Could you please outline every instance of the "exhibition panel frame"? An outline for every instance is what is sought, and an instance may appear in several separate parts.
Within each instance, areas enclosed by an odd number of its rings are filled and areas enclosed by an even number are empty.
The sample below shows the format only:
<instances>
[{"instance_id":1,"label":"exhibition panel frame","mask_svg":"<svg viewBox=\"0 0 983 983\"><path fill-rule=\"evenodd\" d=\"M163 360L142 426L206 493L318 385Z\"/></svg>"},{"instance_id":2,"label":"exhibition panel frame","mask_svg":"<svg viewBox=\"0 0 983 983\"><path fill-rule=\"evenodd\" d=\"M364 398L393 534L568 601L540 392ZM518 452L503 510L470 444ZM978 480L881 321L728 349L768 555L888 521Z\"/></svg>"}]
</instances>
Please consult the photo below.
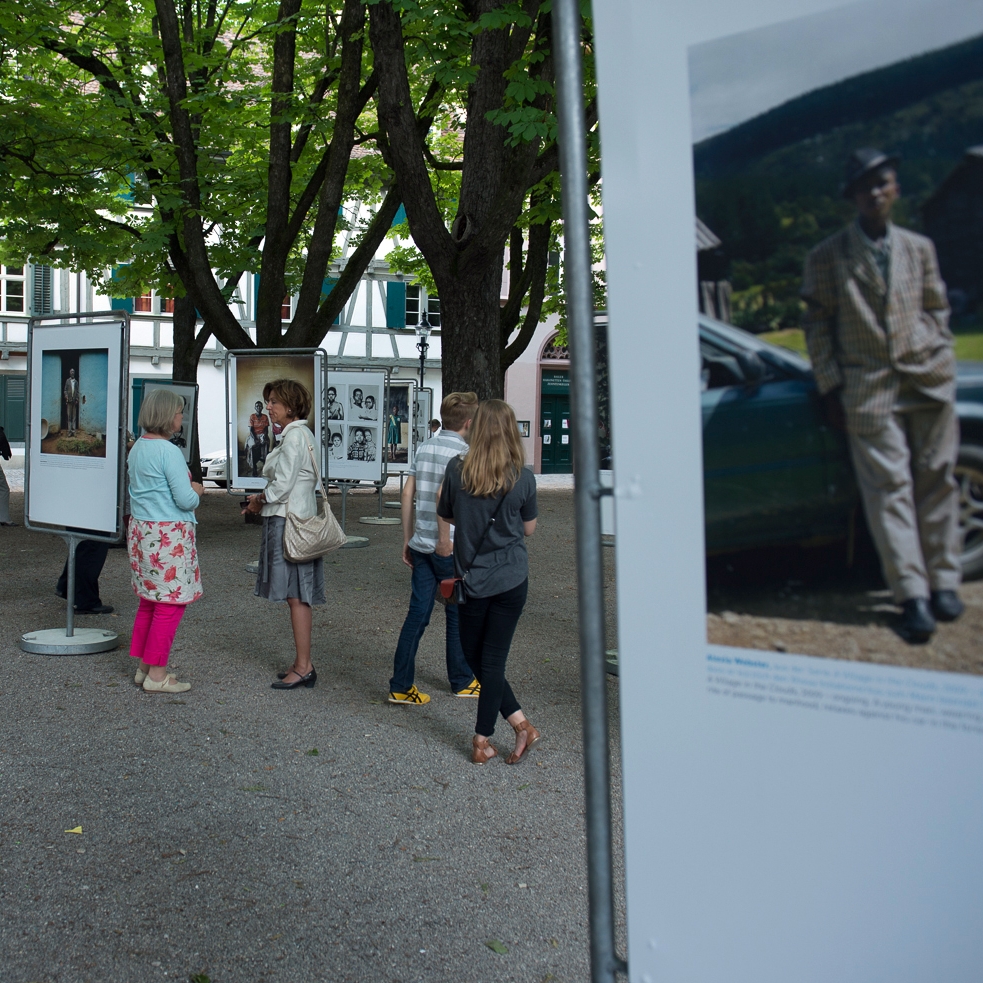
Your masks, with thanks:
<instances>
[{"instance_id":1,"label":"exhibition panel frame","mask_svg":"<svg viewBox=\"0 0 983 983\"><path fill-rule=\"evenodd\" d=\"M324 464L323 414L322 409L327 356L323 349L252 349L229 351L226 366L227 492L232 495L261 492L268 482L262 475L262 466L268 453L276 445L276 433L266 414L262 391L267 383L286 378L300 382L312 393L313 403L307 423L314 435L315 446L322 449L320 464Z\"/></svg>"},{"instance_id":2,"label":"exhibition panel frame","mask_svg":"<svg viewBox=\"0 0 983 983\"><path fill-rule=\"evenodd\" d=\"M117 543L122 538L127 428L125 416L129 365L129 313L117 310L102 313L36 316L28 322L28 413L25 464L25 528L64 536L73 531L85 531L82 538Z\"/></svg>"}]
</instances>

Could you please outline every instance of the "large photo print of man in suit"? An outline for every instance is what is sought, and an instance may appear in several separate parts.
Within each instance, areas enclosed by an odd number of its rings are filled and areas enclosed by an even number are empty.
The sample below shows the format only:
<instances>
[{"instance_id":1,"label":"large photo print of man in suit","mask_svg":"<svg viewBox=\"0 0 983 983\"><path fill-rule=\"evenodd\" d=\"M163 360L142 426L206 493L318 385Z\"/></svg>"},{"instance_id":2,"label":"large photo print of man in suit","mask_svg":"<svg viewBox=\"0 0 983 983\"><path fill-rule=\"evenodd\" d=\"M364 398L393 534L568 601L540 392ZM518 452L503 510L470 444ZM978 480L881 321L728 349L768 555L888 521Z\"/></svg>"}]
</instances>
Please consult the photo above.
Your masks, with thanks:
<instances>
[{"instance_id":1,"label":"large photo print of man in suit","mask_svg":"<svg viewBox=\"0 0 983 983\"><path fill-rule=\"evenodd\" d=\"M874 0L695 47L690 52L696 200L698 294L703 381L704 465L711 640L731 644L977 672L983 667L967 654L974 628L966 622L964 596L980 593L980 584L962 582L983 572L983 424L975 429L976 410L960 423L957 401L973 400L983 422L983 368L957 371L957 357L983 360L983 134L983 9L952 0L932 5L916 0ZM862 618L869 633L822 639L807 622L854 624ZM888 37L871 30L887 16L899 29ZM866 38L865 44L841 44L845 37Z\"/></svg>"}]
</instances>

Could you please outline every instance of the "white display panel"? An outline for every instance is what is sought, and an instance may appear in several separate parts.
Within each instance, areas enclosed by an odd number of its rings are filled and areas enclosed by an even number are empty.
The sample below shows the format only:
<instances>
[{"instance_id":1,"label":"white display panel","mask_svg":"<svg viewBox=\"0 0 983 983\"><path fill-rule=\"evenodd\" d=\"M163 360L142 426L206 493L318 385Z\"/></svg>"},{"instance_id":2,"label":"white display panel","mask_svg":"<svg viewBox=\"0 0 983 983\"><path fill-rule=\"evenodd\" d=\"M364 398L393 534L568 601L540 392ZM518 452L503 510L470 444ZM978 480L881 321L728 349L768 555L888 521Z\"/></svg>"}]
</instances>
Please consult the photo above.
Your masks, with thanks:
<instances>
[{"instance_id":1,"label":"white display panel","mask_svg":"<svg viewBox=\"0 0 983 983\"><path fill-rule=\"evenodd\" d=\"M431 437L430 428L430 421L433 417L433 389L425 388L416 391L414 438L414 448Z\"/></svg>"},{"instance_id":2,"label":"white display panel","mask_svg":"<svg viewBox=\"0 0 983 983\"><path fill-rule=\"evenodd\" d=\"M388 378L385 372L362 372L338 370L328 368L323 407L326 431L325 438L327 453L327 475L330 480L381 482L384 469L385 410Z\"/></svg>"},{"instance_id":3,"label":"white display panel","mask_svg":"<svg viewBox=\"0 0 983 983\"><path fill-rule=\"evenodd\" d=\"M694 0L682 6L638 0L595 0L608 293L612 419L646 419L646 455L637 455L637 432L615 426L619 654L630 978L633 983L824 983L977 982L983 975L983 683L978 677L707 645L697 298L690 59L695 45L839 7L838 17L880 11L883 31L834 29L822 17L804 26L805 45L779 47L775 56L790 79L812 71L824 50L879 45L918 4L840 4L826 0ZM749 73L766 57L760 49L746 64ZM720 45L717 64L734 48ZM738 95L733 86L719 90L728 99Z\"/></svg>"},{"instance_id":4,"label":"white display panel","mask_svg":"<svg viewBox=\"0 0 983 983\"><path fill-rule=\"evenodd\" d=\"M26 490L26 513L30 524L61 525L111 536L118 532L121 455L120 450L120 418L125 368L123 357L125 327L120 323L57 325L41 322L34 325L30 343L30 407L27 444L29 457Z\"/></svg>"},{"instance_id":5,"label":"white display panel","mask_svg":"<svg viewBox=\"0 0 983 983\"><path fill-rule=\"evenodd\" d=\"M323 446L320 408L323 397L324 352L275 352L267 350L256 352L230 352L227 368L227 416L229 451L229 490L260 491L267 485L262 470L266 455L276 446L278 435L276 428L266 413L263 391L266 384L282 379L291 379L304 385L313 394L313 403L307 424L315 436L315 446Z\"/></svg>"},{"instance_id":6,"label":"white display panel","mask_svg":"<svg viewBox=\"0 0 983 983\"><path fill-rule=\"evenodd\" d=\"M190 463L192 439L197 415L198 385L193 383L177 383L164 381L156 381L148 379L144 381L143 392L143 399L153 390L159 388L167 388L174 391L184 399L185 408L183 414L182 429L171 437L170 441L181 450L186 462Z\"/></svg>"},{"instance_id":7,"label":"white display panel","mask_svg":"<svg viewBox=\"0 0 983 983\"><path fill-rule=\"evenodd\" d=\"M404 472L411 468L416 446L416 422L418 405L416 396L418 388L414 380L391 380L385 417L385 431L383 435L386 454L387 470L390 474Z\"/></svg>"}]
</instances>

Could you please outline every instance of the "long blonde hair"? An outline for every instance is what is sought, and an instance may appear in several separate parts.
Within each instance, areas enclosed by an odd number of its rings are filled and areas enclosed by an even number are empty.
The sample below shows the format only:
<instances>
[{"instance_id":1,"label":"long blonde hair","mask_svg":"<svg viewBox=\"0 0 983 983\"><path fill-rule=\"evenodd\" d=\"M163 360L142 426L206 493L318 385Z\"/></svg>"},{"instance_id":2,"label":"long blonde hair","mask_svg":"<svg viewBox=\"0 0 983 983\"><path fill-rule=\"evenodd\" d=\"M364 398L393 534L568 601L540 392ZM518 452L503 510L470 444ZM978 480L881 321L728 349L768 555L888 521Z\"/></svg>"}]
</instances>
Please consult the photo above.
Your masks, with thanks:
<instances>
[{"instance_id":1,"label":"long blonde hair","mask_svg":"<svg viewBox=\"0 0 983 983\"><path fill-rule=\"evenodd\" d=\"M515 414L509 404L500 399L491 399L478 404L468 436L469 449L461 466L462 487L475 497L490 497L510 490L518 481L525 459Z\"/></svg>"}]
</instances>

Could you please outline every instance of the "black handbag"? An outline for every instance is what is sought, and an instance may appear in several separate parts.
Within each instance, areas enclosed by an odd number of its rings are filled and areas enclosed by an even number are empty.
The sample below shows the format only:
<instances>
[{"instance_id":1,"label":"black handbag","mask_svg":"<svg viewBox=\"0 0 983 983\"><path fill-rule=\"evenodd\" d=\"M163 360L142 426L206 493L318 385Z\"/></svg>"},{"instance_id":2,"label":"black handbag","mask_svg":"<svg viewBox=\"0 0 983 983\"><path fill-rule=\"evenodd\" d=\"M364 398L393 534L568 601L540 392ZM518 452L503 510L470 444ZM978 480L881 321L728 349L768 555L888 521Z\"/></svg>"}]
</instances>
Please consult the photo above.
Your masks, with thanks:
<instances>
[{"instance_id":1,"label":"black handbag","mask_svg":"<svg viewBox=\"0 0 983 983\"><path fill-rule=\"evenodd\" d=\"M462 575L444 579L439 582L438 587L437 600L446 605L461 605L467 602L467 593L465 583L466 577L477 558L488 534L508 493L506 492L502 496L488 522L476 548L472 561Z\"/></svg>"}]
</instances>

